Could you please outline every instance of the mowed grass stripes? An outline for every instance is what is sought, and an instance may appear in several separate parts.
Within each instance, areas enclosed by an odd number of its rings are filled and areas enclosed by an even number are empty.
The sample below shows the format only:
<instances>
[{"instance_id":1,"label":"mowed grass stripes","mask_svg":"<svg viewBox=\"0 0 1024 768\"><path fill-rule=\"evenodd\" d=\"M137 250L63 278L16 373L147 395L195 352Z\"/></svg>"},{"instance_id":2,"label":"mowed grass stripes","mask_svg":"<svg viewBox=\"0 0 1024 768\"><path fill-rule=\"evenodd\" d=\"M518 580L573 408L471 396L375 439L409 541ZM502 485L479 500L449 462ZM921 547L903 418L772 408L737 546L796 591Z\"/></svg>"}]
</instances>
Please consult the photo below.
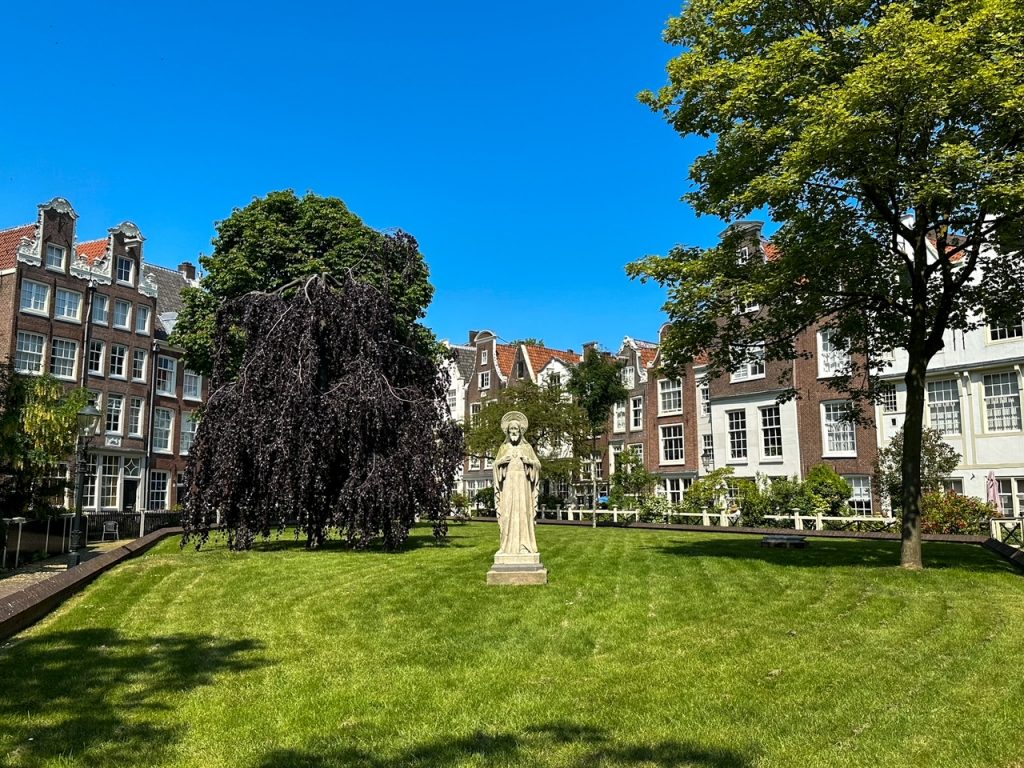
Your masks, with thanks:
<instances>
[{"instance_id":1,"label":"mowed grass stripes","mask_svg":"<svg viewBox=\"0 0 1024 768\"><path fill-rule=\"evenodd\" d=\"M762 549L757 538L654 531L541 526L537 535L552 582L544 587L487 587L483 581L498 540L493 524L453 526L448 545L436 546L427 529L417 529L403 553L351 552L337 545L309 553L287 536L246 553L229 553L217 541L198 552L169 541L107 574L47 619L0 650L0 766L238 766L243 768L357 766L1024 766L1020 719L1024 678L1024 578L977 546L926 543L927 571L913 574L896 569L897 543L814 539L807 550Z\"/></svg>"}]
</instances>

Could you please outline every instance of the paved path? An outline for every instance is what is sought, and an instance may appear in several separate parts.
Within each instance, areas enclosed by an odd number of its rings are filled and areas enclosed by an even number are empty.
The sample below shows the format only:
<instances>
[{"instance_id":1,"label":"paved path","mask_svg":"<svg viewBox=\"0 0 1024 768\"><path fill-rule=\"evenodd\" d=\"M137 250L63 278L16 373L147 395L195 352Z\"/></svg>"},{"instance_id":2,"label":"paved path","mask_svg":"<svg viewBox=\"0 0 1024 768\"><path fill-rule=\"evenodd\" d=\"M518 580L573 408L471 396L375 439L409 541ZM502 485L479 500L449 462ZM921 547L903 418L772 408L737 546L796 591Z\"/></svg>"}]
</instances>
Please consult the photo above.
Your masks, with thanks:
<instances>
[{"instance_id":1,"label":"paved path","mask_svg":"<svg viewBox=\"0 0 1024 768\"><path fill-rule=\"evenodd\" d=\"M6 597L30 585L67 570L68 557L65 553L47 559L24 565L15 570L7 571L0 571L0 598ZM116 541L91 542L86 549L82 550L82 558L83 562L102 553L121 546L133 539L125 539Z\"/></svg>"}]
</instances>

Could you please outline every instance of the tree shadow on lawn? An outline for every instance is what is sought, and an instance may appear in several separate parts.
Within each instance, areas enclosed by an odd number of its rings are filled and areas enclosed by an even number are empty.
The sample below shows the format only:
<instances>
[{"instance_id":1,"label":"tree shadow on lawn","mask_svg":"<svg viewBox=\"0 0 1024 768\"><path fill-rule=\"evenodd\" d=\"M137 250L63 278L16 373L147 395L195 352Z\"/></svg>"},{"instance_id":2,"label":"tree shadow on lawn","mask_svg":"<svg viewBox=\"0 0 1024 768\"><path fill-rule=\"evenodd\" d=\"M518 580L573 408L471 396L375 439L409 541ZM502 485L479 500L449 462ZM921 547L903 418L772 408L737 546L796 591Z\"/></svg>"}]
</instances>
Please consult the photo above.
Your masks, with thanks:
<instances>
[{"instance_id":1,"label":"tree shadow on lawn","mask_svg":"<svg viewBox=\"0 0 1024 768\"><path fill-rule=\"evenodd\" d=\"M207 635L178 634L157 636L128 637L113 629L94 628L41 634L0 649L0 724L0 765L33 766L48 764L64 756L75 756L84 765L135 766L159 763L164 752L185 736L183 729L166 724L167 713L172 707L166 696L179 696L199 687L216 683L216 676L252 669L267 663L259 653L261 645L249 639L225 639Z\"/></svg>"},{"instance_id":2,"label":"tree shadow on lawn","mask_svg":"<svg viewBox=\"0 0 1024 768\"><path fill-rule=\"evenodd\" d=\"M470 547L474 545L459 542L468 537L455 533L450 526L447 539L435 540L431 532L415 531L402 546L393 550L386 549L381 539L376 539L364 549L353 548L345 541L336 536L326 540L322 546L312 552L336 552L358 554L369 553L399 555L406 554L425 548L449 548L456 549ZM306 551L306 539L302 534L296 539L294 529L290 528L282 533L272 532L269 538L256 537L250 552ZM215 532L201 550L226 547L226 534ZM185 548L191 548L193 544L187 544Z\"/></svg>"},{"instance_id":3,"label":"tree shadow on lawn","mask_svg":"<svg viewBox=\"0 0 1024 768\"><path fill-rule=\"evenodd\" d=\"M734 535L727 538L676 538L664 544L648 547L664 554L682 556L757 560L781 566L819 567L852 566L878 568L898 567L900 545L898 541L840 539L807 537L807 548L801 549L762 547L760 536ZM978 545L937 542L923 542L923 552L925 569L956 569L974 572L1016 572L1013 566Z\"/></svg>"},{"instance_id":4,"label":"tree shadow on lawn","mask_svg":"<svg viewBox=\"0 0 1024 768\"><path fill-rule=\"evenodd\" d=\"M264 756L257 768L333 768L337 766L352 766L358 768L390 768L394 766L414 765L423 768L441 768L475 758L489 765L543 764L543 757L549 756L560 764L583 768L602 766L644 766L711 768L747 768L753 765L753 756L735 749L723 747L702 747L690 741L665 740L650 744L625 743L603 729L560 721L529 727L518 733L477 733L461 737L441 738L394 753L376 754L355 747L301 750L290 749L274 750ZM558 753L559 747L574 747L578 753L571 762L566 763L566 756Z\"/></svg>"}]
</instances>

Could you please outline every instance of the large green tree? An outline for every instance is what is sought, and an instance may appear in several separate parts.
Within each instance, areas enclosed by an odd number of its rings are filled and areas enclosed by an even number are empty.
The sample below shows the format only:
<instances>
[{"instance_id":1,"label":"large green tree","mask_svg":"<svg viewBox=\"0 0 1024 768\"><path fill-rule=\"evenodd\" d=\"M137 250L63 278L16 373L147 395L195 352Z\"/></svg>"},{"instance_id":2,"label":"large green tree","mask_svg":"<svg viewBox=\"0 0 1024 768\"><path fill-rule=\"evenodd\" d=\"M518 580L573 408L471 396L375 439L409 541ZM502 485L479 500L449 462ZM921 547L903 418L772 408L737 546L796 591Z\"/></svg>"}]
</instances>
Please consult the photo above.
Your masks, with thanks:
<instances>
[{"instance_id":1,"label":"large green tree","mask_svg":"<svg viewBox=\"0 0 1024 768\"><path fill-rule=\"evenodd\" d=\"M487 403L473 419L466 431L466 448L471 455L493 459L505 438L500 425L502 416L510 410L519 410L530 420L526 438L534 448L541 462L542 478L569 482L578 473L580 458L588 452L590 439L590 421L585 411L568 396L564 388L556 385L540 386L528 381L521 381L501 391L495 399Z\"/></svg>"},{"instance_id":2,"label":"large green tree","mask_svg":"<svg viewBox=\"0 0 1024 768\"><path fill-rule=\"evenodd\" d=\"M714 138L714 146L691 165L694 190L685 197L699 212L734 221L763 210L781 225L773 237L777 258L761 259L756 245L743 257L743 230L735 227L717 248L678 248L665 258L651 257L630 265L630 274L669 286L668 311L673 322L662 350L667 366L679 367L702 351L709 354L711 374L733 370L762 342L769 358L793 358L798 334L820 322L835 329L836 339L854 353L849 375L836 382L859 396L875 396L871 375L891 349L907 350L907 409L901 465L903 518L901 564L920 569L921 451L926 368L950 330L971 330L986 321L1000 324L1020 315L1024 300L1024 262L1014 253L1024 217L1024 6L1014 0L691 0L668 25L664 39L685 49L668 67L668 85L640 96L681 134ZM735 311L759 304L759 312Z\"/></svg>"},{"instance_id":3,"label":"large green tree","mask_svg":"<svg viewBox=\"0 0 1024 768\"><path fill-rule=\"evenodd\" d=\"M206 374L212 373L217 311L230 301L253 291L273 291L299 278L324 273L340 278L350 273L359 280L387 291L398 319L416 330L419 343L429 344L430 334L415 322L422 317L434 291L428 280L428 269L412 238L398 235L408 247L398 248L383 234L367 226L338 198L322 197L309 193L300 198L290 189L259 198L217 223L212 254L199 257L204 273L199 287L183 290L184 307L174 328L173 342L185 350L189 367ZM232 340L234 358L239 360L245 344L237 328Z\"/></svg>"}]
</instances>

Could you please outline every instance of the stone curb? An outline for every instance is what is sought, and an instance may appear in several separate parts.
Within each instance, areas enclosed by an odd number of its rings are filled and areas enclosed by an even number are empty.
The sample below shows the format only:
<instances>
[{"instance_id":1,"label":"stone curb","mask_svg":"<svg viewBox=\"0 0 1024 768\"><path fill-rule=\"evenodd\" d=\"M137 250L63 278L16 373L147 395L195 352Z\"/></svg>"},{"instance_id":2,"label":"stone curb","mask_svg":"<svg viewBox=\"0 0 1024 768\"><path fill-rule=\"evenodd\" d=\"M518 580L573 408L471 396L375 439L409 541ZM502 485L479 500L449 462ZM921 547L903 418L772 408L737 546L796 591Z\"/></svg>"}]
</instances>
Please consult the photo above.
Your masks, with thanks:
<instances>
[{"instance_id":1,"label":"stone curb","mask_svg":"<svg viewBox=\"0 0 1024 768\"><path fill-rule=\"evenodd\" d=\"M74 568L54 575L32 584L0 600L0 641L5 640L34 623L115 565L144 552L165 538L183 533L182 527L165 527L85 561Z\"/></svg>"}]
</instances>

